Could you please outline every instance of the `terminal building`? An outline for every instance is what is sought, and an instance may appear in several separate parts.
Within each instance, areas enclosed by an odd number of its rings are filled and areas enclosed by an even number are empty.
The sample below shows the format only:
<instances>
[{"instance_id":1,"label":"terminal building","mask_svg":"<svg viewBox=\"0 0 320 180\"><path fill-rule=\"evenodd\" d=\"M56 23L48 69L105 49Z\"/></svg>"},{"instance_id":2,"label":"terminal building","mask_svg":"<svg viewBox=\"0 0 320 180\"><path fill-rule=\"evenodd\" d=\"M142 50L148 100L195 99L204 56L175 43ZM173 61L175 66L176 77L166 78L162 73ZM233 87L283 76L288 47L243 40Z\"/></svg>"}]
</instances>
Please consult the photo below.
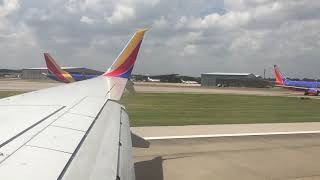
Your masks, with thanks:
<instances>
[{"instance_id":1,"label":"terminal building","mask_svg":"<svg viewBox=\"0 0 320 180\"><path fill-rule=\"evenodd\" d=\"M252 73L203 73L205 74L201 74L201 86L210 87L260 87L264 87L268 86L268 85L267 81L263 80L260 75L256 75Z\"/></svg>"},{"instance_id":2,"label":"terminal building","mask_svg":"<svg viewBox=\"0 0 320 180\"><path fill-rule=\"evenodd\" d=\"M44 79L48 79L45 74L48 74L48 69L45 67L42 67L38 68L30 68L22 69L22 73L21 78L24 79L34 79L39 80ZM102 72L86 68L72 67L61 67L63 70L73 74L93 75L100 75L104 73Z\"/></svg>"}]
</instances>

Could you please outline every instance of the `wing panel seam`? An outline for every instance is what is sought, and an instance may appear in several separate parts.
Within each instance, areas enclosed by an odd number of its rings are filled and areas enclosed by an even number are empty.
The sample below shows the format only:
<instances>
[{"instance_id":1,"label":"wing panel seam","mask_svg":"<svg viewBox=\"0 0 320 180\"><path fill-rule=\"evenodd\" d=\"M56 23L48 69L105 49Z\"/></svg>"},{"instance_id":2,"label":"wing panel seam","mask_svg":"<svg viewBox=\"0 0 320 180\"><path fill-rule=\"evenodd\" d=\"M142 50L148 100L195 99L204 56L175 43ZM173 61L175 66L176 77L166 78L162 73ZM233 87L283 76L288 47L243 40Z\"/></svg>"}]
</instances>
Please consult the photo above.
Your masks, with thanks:
<instances>
[{"instance_id":1,"label":"wing panel seam","mask_svg":"<svg viewBox=\"0 0 320 180\"><path fill-rule=\"evenodd\" d=\"M67 127L55 125L49 125L52 127L57 127L58 128L72 130L82 132L87 132L82 130L81 130Z\"/></svg>"},{"instance_id":2,"label":"wing panel seam","mask_svg":"<svg viewBox=\"0 0 320 180\"><path fill-rule=\"evenodd\" d=\"M55 149L45 147L39 146L29 145L25 145L25 146L37 148L41 149L45 149L54 151L63 153L67 154L71 154L70 155L73 153L68 152Z\"/></svg>"},{"instance_id":3,"label":"wing panel seam","mask_svg":"<svg viewBox=\"0 0 320 180\"><path fill-rule=\"evenodd\" d=\"M67 113L72 114L86 117L95 118L95 117L88 115L83 114L79 113L69 112Z\"/></svg>"},{"instance_id":4,"label":"wing panel seam","mask_svg":"<svg viewBox=\"0 0 320 180\"><path fill-rule=\"evenodd\" d=\"M0 160L0 164L7 160L9 158L15 153L28 143L35 137L42 132L56 121L61 117L67 113L68 113L68 111L74 107L86 98L87 97L84 97L82 98L76 103L68 109L65 111L67 112L65 112L60 115L50 123L41 130L33 135L30 139L25 142L19 147L9 155L1 161ZM61 107L61 108L57 110L57 112L53 113L52 114L48 116L48 118L52 115L54 114L65 108L67 106L65 106ZM45 117L41 122L37 123L39 124L45 120L47 119ZM21 135L25 133L26 132L28 132L26 131L22 133L21 134ZM30 128L31 130L34 126L31 128ZM0 144L0 148L2 147ZM13 138L12 140L14 140Z\"/></svg>"},{"instance_id":5,"label":"wing panel seam","mask_svg":"<svg viewBox=\"0 0 320 180\"><path fill-rule=\"evenodd\" d=\"M74 152L72 154L65 166L58 177L57 180L61 180L64 176L67 170L75 156L78 152L86 138L91 131L92 128L96 122L102 111L106 105L109 101L111 99L107 99L105 103L103 105L93 121L84 135L80 141ZM106 94L107 95L115 86L114 84L108 91Z\"/></svg>"},{"instance_id":6,"label":"wing panel seam","mask_svg":"<svg viewBox=\"0 0 320 180\"><path fill-rule=\"evenodd\" d=\"M105 106L108 102L110 100L107 100L102 107L94 120L91 124L87 131L82 138L75 150L72 154L62 171L58 177L57 180L61 180L65 174L67 170L75 156L78 152L83 143L88 135L91 131L92 128L96 122L101 113Z\"/></svg>"},{"instance_id":7,"label":"wing panel seam","mask_svg":"<svg viewBox=\"0 0 320 180\"><path fill-rule=\"evenodd\" d=\"M62 106L62 107L58 109L52 113L40 120L24 130L19 133L13 137L9 139L0 145L0 149L1 148L12 141L28 131L36 126L50 117L60 111L66 107L64 106Z\"/></svg>"}]
</instances>

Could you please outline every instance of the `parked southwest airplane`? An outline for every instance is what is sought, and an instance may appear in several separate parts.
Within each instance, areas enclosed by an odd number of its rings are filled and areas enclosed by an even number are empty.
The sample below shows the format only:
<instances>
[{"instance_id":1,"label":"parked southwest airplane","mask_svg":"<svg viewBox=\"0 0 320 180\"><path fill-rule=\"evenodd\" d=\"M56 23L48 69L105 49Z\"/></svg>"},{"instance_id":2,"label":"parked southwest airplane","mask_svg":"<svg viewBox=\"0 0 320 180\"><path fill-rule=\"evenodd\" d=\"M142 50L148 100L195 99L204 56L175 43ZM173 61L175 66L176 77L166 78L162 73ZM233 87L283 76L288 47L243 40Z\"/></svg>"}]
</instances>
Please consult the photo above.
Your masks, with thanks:
<instances>
[{"instance_id":1,"label":"parked southwest airplane","mask_svg":"<svg viewBox=\"0 0 320 180\"><path fill-rule=\"evenodd\" d=\"M114 180L131 180L135 179L133 164L131 136L129 126L128 116L123 106L118 103L133 69L144 34L146 30L138 30L108 70L103 75L90 79L62 85L55 87L27 93L6 98L0 100L0 180L99 180L103 179Z\"/></svg>"},{"instance_id":2,"label":"parked southwest airplane","mask_svg":"<svg viewBox=\"0 0 320 180\"><path fill-rule=\"evenodd\" d=\"M304 95L319 95L320 89L320 82L316 82L300 81L294 81L286 79L279 70L280 69L276 66L278 65L274 65L274 69L276 81L276 86L295 90L300 91L304 91Z\"/></svg>"},{"instance_id":3,"label":"parked southwest airplane","mask_svg":"<svg viewBox=\"0 0 320 180\"><path fill-rule=\"evenodd\" d=\"M85 80L97 77L97 75L91 75L71 73L68 72L63 70L62 69L54 60L50 55L49 53L44 53L44 56L48 71L48 74L43 74L45 75L49 78L54 80L66 83L70 83L72 82Z\"/></svg>"}]
</instances>

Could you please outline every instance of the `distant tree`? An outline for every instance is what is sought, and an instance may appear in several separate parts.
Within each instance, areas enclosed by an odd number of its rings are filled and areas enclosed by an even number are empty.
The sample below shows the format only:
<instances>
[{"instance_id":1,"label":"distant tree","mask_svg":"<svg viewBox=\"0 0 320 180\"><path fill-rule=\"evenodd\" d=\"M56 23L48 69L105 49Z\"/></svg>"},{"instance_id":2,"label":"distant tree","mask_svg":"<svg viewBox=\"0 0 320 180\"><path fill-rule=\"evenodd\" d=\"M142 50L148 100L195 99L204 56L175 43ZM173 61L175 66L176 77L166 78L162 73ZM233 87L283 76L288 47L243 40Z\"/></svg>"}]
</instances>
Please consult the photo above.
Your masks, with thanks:
<instances>
[{"instance_id":1,"label":"distant tree","mask_svg":"<svg viewBox=\"0 0 320 180\"><path fill-rule=\"evenodd\" d=\"M311 82L312 81L317 81L315 79L303 78L303 81L307 81Z\"/></svg>"}]
</instances>

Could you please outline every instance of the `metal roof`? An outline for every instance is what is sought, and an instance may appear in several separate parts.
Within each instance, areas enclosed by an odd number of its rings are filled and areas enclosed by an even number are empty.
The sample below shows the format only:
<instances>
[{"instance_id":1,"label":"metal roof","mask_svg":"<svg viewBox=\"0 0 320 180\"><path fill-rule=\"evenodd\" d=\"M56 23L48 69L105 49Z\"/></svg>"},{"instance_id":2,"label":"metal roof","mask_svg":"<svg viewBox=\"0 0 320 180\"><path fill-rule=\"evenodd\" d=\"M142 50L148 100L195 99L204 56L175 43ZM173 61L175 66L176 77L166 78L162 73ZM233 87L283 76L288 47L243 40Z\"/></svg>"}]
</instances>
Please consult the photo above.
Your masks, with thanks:
<instances>
[{"instance_id":1,"label":"metal roof","mask_svg":"<svg viewBox=\"0 0 320 180\"><path fill-rule=\"evenodd\" d=\"M233 76L244 76L255 75L252 73L226 73L218 72L215 72L211 73L202 73L205 75L218 75Z\"/></svg>"}]
</instances>

